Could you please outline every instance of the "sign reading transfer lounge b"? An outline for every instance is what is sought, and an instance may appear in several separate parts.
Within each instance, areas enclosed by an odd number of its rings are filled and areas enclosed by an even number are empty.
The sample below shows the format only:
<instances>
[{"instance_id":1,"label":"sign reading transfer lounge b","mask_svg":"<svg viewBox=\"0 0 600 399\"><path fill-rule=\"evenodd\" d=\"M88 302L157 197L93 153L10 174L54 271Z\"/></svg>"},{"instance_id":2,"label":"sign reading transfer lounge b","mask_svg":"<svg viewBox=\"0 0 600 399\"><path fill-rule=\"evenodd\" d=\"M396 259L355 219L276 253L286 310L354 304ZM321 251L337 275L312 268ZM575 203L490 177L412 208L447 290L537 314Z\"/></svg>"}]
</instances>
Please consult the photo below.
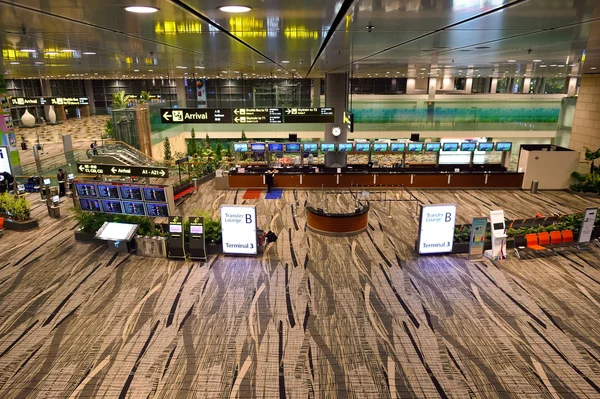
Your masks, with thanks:
<instances>
[{"instance_id":1,"label":"sign reading transfer lounge b","mask_svg":"<svg viewBox=\"0 0 600 399\"><path fill-rule=\"evenodd\" d=\"M223 205L220 211L221 217L222 235L223 253L228 254L257 255L256 226L256 210L255 206L236 205Z\"/></svg>"},{"instance_id":2,"label":"sign reading transfer lounge b","mask_svg":"<svg viewBox=\"0 0 600 399\"><path fill-rule=\"evenodd\" d=\"M421 211L418 241L417 242L417 250L419 254L447 253L452 251L454 238L454 232L456 213L456 204L435 204L431 205L422 206Z\"/></svg>"}]
</instances>

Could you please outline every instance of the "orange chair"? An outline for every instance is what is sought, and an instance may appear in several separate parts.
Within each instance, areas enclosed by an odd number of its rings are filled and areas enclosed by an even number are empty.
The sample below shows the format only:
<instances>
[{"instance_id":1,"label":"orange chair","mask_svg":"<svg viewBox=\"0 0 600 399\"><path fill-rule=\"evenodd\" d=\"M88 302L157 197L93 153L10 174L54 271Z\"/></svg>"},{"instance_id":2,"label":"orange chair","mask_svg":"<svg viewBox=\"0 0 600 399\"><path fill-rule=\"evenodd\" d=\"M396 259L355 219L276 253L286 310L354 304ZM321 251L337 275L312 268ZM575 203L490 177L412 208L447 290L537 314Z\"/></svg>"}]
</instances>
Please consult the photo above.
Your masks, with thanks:
<instances>
[{"instance_id":1,"label":"orange chair","mask_svg":"<svg viewBox=\"0 0 600 399\"><path fill-rule=\"evenodd\" d=\"M566 243L570 243L574 241L573 234L572 230L563 230L562 233L563 242Z\"/></svg>"},{"instance_id":2,"label":"orange chair","mask_svg":"<svg viewBox=\"0 0 600 399\"><path fill-rule=\"evenodd\" d=\"M544 250L546 249L544 247L539 245L538 242L538 236L535 234L526 234L525 236L527 248L532 249L537 251Z\"/></svg>"},{"instance_id":3,"label":"orange chair","mask_svg":"<svg viewBox=\"0 0 600 399\"><path fill-rule=\"evenodd\" d=\"M3 230L4 218L1 218L0 216L0 230Z\"/></svg>"},{"instance_id":4,"label":"orange chair","mask_svg":"<svg viewBox=\"0 0 600 399\"><path fill-rule=\"evenodd\" d=\"M549 245L551 244L551 240L550 236L548 232L539 232L538 235L539 244L542 245Z\"/></svg>"},{"instance_id":5,"label":"orange chair","mask_svg":"<svg viewBox=\"0 0 600 399\"><path fill-rule=\"evenodd\" d=\"M554 231L550 232L551 243L554 245L557 245L562 243L562 236L560 231Z\"/></svg>"}]
</instances>

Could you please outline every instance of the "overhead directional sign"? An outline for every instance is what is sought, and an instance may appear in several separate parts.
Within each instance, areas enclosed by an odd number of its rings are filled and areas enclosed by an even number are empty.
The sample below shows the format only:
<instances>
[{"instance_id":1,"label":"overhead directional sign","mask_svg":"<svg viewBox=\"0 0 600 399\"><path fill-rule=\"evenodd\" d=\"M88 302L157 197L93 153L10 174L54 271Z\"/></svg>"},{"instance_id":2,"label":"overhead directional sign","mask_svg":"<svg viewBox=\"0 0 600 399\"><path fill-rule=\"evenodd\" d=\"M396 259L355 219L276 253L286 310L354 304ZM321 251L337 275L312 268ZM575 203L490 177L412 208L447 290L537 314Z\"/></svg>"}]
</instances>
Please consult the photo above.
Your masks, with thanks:
<instances>
[{"instance_id":1,"label":"overhead directional sign","mask_svg":"<svg viewBox=\"0 0 600 399\"><path fill-rule=\"evenodd\" d=\"M160 109L162 123L232 123L231 109L218 109L206 108L202 109L184 108L179 109Z\"/></svg>"},{"instance_id":2,"label":"overhead directional sign","mask_svg":"<svg viewBox=\"0 0 600 399\"><path fill-rule=\"evenodd\" d=\"M335 122L334 113L334 108L330 107L324 108L285 108L285 123L331 123Z\"/></svg>"},{"instance_id":3,"label":"overhead directional sign","mask_svg":"<svg viewBox=\"0 0 600 399\"><path fill-rule=\"evenodd\" d=\"M334 108L328 107L326 108L237 108L201 109L185 108L169 109L161 108L161 123L191 123L195 124L212 123L255 124L306 123L334 123Z\"/></svg>"},{"instance_id":4,"label":"overhead directional sign","mask_svg":"<svg viewBox=\"0 0 600 399\"><path fill-rule=\"evenodd\" d=\"M147 167L116 165L99 164L77 163L77 169L80 173L91 174L99 174L119 176L151 177L160 178L165 178L169 177L169 171L167 168L155 167Z\"/></svg>"},{"instance_id":5,"label":"overhead directional sign","mask_svg":"<svg viewBox=\"0 0 600 399\"><path fill-rule=\"evenodd\" d=\"M241 124L273 123L275 124L279 123L283 123L283 108L235 108L232 110L233 114L233 119L234 123Z\"/></svg>"}]
</instances>

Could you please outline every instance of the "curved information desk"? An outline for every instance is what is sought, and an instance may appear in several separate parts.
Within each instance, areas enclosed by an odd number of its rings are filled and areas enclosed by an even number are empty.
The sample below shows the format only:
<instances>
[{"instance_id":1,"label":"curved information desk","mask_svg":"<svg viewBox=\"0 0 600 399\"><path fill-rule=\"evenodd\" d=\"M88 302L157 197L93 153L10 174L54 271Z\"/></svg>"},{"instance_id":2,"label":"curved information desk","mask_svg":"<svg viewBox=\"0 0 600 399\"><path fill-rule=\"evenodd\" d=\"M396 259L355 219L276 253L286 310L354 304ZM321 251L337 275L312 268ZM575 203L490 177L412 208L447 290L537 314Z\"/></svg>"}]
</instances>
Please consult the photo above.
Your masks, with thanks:
<instances>
[{"instance_id":1,"label":"curved information desk","mask_svg":"<svg viewBox=\"0 0 600 399\"><path fill-rule=\"evenodd\" d=\"M403 185L408 188L427 188L506 189L521 189L524 173L493 171L487 172L479 171L447 172L408 170L398 171L374 168L366 171L352 171L342 170L342 173L336 173L335 169L330 171L319 171L319 173L304 169L283 168L274 177L274 188L344 188L356 186L371 187L398 187ZM263 171L247 170L243 173L229 171L229 188L266 188Z\"/></svg>"},{"instance_id":2,"label":"curved information desk","mask_svg":"<svg viewBox=\"0 0 600 399\"><path fill-rule=\"evenodd\" d=\"M369 203L361 205L355 212L347 213L330 213L320 209L316 209L310 206L306 206L307 216L307 225L309 229L320 234L335 235L351 235L361 233L367 228L368 223Z\"/></svg>"}]
</instances>

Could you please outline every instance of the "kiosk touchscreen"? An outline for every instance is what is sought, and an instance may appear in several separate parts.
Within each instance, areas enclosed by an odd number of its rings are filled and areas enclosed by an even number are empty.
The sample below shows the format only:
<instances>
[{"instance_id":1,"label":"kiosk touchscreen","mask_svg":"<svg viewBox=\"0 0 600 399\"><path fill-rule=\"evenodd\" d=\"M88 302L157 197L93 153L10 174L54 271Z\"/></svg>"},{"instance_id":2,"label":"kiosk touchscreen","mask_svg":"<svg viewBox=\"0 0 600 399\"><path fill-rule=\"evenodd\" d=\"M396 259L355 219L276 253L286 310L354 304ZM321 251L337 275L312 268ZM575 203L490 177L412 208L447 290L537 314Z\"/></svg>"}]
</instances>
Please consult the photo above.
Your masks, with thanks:
<instances>
[{"instance_id":1,"label":"kiosk touchscreen","mask_svg":"<svg viewBox=\"0 0 600 399\"><path fill-rule=\"evenodd\" d=\"M497 142L496 145L496 151L510 152L512 148L512 142Z\"/></svg>"},{"instance_id":2,"label":"kiosk touchscreen","mask_svg":"<svg viewBox=\"0 0 600 399\"><path fill-rule=\"evenodd\" d=\"M132 200L142 200L142 193L141 188L137 187L134 187L120 186L121 196L122 199L127 200L127 199Z\"/></svg>"},{"instance_id":3,"label":"kiosk touchscreen","mask_svg":"<svg viewBox=\"0 0 600 399\"><path fill-rule=\"evenodd\" d=\"M51 184L51 180L49 178L45 178L44 180L43 178L43 182L45 186L49 186Z\"/></svg>"},{"instance_id":4,"label":"kiosk touchscreen","mask_svg":"<svg viewBox=\"0 0 600 399\"><path fill-rule=\"evenodd\" d=\"M189 235L189 239L190 259L195 259L206 260L205 242L204 231L204 217L189 217L190 231Z\"/></svg>"},{"instance_id":5,"label":"kiosk touchscreen","mask_svg":"<svg viewBox=\"0 0 600 399\"><path fill-rule=\"evenodd\" d=\"M79 197L97 197L97 190L95 185L94 184L82 183L76 183L75 185L77 193Z\"/></svg>"},{"instance_id":6,"label":"kiosk touchscreen","mask_svg":"<svg viewBox=\"0 0 600 399\"><path fill-rule=\"evenodd\" d=\"M370 150L370 143L355 143L355 151L358 152L369 152Z\"/></svg>"},{"instance_id":7,"label":"kiosk touchscreen","mask_svg":"<svg viewBox=\"0 0 600 399\"><path fill-rule=\"evenodd\" d=\"M422 152L423 148L423 143L409 143L408 146L408 152Z\"/></svg>"},{"instance_id":8,"label":"kiosk touchscreen","mask_svg":"<svg viewBox=\"0 0 600 399\"><path fill-rule=\"evenodd\" d=\"M503 210L498 210L494 211L490 211L490 217L489 215L491 230L492 249L484 251L485 256L493 260L501 260L506 258L506 237L507 239L504 214Z\"/></svg>"},{"instance_id":9,"label":"kiosk touchscreen","mask_svg":"<svg viewBox=\"0 0 600 399\"><path fill-rule=\"evenodd\" d=\"M97 212L101 212L102 210L101 211L99 200L95 199L88 199L80 198L79 201L81 209L85 211Z\"/></svg>"},{"instance_id":10,"label":"kiosk touchscreen","mask_svg":"<svg viewBox=\"0 0 600 399\"><path fill-rule=\"evenodd\" d=\"M374 143L373 146L373 151L376 152L387 152L388 150L388 143Z\"/></svg>"},{"instance_id":11,"label":"kiosk touchscreen","mask_svg":"<svg viewBox=\"0 0 600 399\"><path fill-rule=\"evenodd\" d=\"M165 190L161 188L152 188L144 187L143 192L144 190L144 197L146 201L153 202L166 202L166 197Z\"/></svg>"},{"instance_id":12,"label":"kiosk touchscreen","mask_svg":"<svg viewBox=\"0 0 600 399\"><path fill-rule=\"evenodd\" d=\"M168 256L171 258L185 258L184 243L183 225L183 221L181 216L170 216L169 219L168 246Z\"/></svg>"},{"instance_id":13,"label":"kiosk touchscreen","mask_svg":"<svg viewBox=\"0 0 600 399\"><path fill-rule=\"evenodd\" d=\"M318 144L316 143L305 143L304 142L303 147L304 152L316 153L318 150Z\"/></svg>"},{"instance_id":14,"label":"kiosk touchscreen","mask_svg":"<svg viewBox=\"0 0 600 399\"><path fill-rule=\"evenodd\" d=\"M100 184L96 187L98 187L98 191L99 197L104 198L108 198L119 199L119 191L117 186L109 185L104 185Z\"/></svg>"},{"instance_id":15,"label":"kiosk touchscreen","mask_svg":"<svg viewBox=\"0 0 600 399\"><path fill-rule=\"evenodd\" d=\"M147 215L151 217L167 217L169 214L168 208L167 204L151 203L146 203L146 205Z\"/></svg>"},{"instance_id":16,"label":"kiosk touchscreen","mask_svg":"<svg viewBox=\"0 0 600 399\"><path fill-rule=\"evenodd\" d=\"M283 143L269 143L268 146L269 152L283 152Z\"/></svg>"},{"instance_id":17,"label":"kiosk touchscreen","mask_svg":"<svg viewBox=\"0 0 600 399\"><path fill-rule=\"evenodd\" d=\"M477 147L478 151L489 152L493 151L494 147L494 143L490 142L479 142Z\"/></svg>"},{"instance_id":18,"label":"kiosk touchscreen","mask_svg":"<svg viewBox=\"0 0 600 399\"><path fill-rule=\"evenodd\" d=\"M113 252L120 252L127 253L134 248L132 241L139 226L140 225L135 224L111 222L105 222L103 226L97 231L95 238L107 241L109 250Z\"/></svg>"},{"instance_id":19,"label":"kiosk touchscreen","mask_svg":"<svg viewBox=\"0 0 600 399\"><path fill-rule=\"evenodd\" d=\"M266 143L251 143L251 151L260 153L265 152L266 147L265 144Z\"/></svg>"},{"instance_id":20,"label":"kiosk touchscreen","mask_svg":"<svg viewBox=\"0 0 600 399\"><path fill-rule=\"evenodd\" d=\"M439 152L441 148L441 143L426 143L425 146L425 152Z\"/></svg>"},{"instance_id":21,"label":"kiosk touchscreen","mask_svg":"<svg viewBox=\"0 0 600 399\"><path fill-rule=\"evenodd\" d=\"M325 153L328 152L334 152L335 150L335 144L331 143L322 143L321 146L321 151Z\"/></svg>"},{"instance_id":22,"label":"kiosk touchscreen","mask_svg":"<svg viewBox=\"0 0 600 399\"><path fill-rule=\"evenodd\" d=\"M476 143L472 142L462 142L461 145L461 151L471 151L469 152L475 151L476 147Z\"/></svg>"},{"instance_id":23,"label":"kiosk touchscreen","mask_svg":"<svg viewBox=\"0 0 600 399\"><path fill-rule=\"evenodd\" d=\"M454 152L459 150L459 143L443 143L443 151L446 152Z\"/></svg>"},{"instance_id":24,"label":"kiosk touchscreen","mask_svg":"<svg viewBox=\"0 0 600 399\"><path fill-rule=\"evenodd\" d=\"M351 152L352 150L352 143L342 143L338 144L338 152Z\"/></svg>"},{"instance_id":25,"label":"kiosk touchscreen","mask_svg":"<svg viewBox=\"0 0 600 399\"><path fill-rule=\"evenodd\" d=\"M126 214L131 215L144 216L146 215L145 210L144 204L143 202L131 201L123 201L123 207Z\"/></svg>"},{"instance_id":26,"label":"kiosk touchscreen","mask_svg":"<svg viewBox=\"0 0 600 399\"><path fill-rule=\"evenodd\" d=\"M294 153L301 152L300 147L300 143L286 143L285 146L285 152L290 153Z\"/></svg>"},{"instance_id":27,"label":"kiosk touchscreen","mask_svg":"<svg viewBox=\"0 0 600 399\"><path fill-rule=\"evenodd\" d=\"M248 152L248 144L246 143L234 143L234 152Z\"/></svg>"},{"instance_id":28,"label":"kiosk touchscreen","mask_svg":"<svg viewBox=\"0 0 600 399\"><path fill-rule=\"evenodd\" d=\"M69 174L68 175L68 180L73 180L75 179L75 175L71 173Z\"/></svg>"},{"instance_id":29,"label":"kiosk touchscreen","mask_svg":"<svg viewBox=\"0 0 600 399\"><path fill-rule=\"evenodd\" d=\"M404 152L406 147L405 143L391 143L391 152Z\"/></svg>"},{"instance_id":30,"label":"kiosk touchscreen","mask_svg":"<svg viewBox=\"0 0 600 399\"><path fill-rule=\"evenodd\" d=\"M119 214L123 213L122 205L120 201L116 200L101 200L102 208L104 212L108 213L112 213Z\"/></svg>"},{"instance_id":31,"label":"kiosk touchscreen","mask_svg":"<svg viewBox=\"0 0 600 399\"><path fill-rule=\"evenodd\" d=\"M52 197L52 202L53 206L57 206L60 202L60 198L59 195L56 195Z\"/></svg>"}]
</instances>

